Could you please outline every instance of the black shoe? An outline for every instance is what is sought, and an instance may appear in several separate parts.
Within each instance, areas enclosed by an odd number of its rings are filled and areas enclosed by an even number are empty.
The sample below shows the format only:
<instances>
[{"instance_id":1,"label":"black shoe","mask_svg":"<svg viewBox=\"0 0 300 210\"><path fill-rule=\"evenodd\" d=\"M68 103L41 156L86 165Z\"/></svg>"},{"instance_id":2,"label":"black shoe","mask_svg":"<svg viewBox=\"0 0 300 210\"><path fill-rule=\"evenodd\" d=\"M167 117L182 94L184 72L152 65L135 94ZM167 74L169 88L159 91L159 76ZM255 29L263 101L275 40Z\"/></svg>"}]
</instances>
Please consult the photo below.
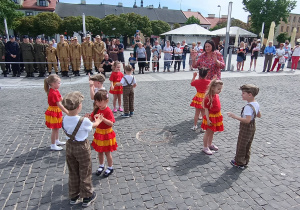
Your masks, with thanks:
<instances>
[{"instance_id":1,"label":"black shoe","mask_svg":"<svg viewBox=\"0 0 300 210\"><path fill-rule=\"evenodd\" d=\"M86 75L88 75L89 74L89 70L86 70Z\"/></svg>"},{"instance_id":2,"label":"black shoe","mask_svg":"<svg viewBox=\"0 0 300 210\"><path fill-rule=\"evenodd\" d=\"M16 77L16 74L13 74L12 77Z\"/></svg>"},{"instance_id":3,"label":"black shoe","mask_svg":"<svg viewBox=\"0 0 300 210\"><path fill-rule=\"evenodd\" d=\"M101 166L97 169L96 174L98 176L100 176L104 170L104 165L102 168Z\"/></svg>"},{"instance_id":4,"label":"black shoe","mask_svg":"<svg viewBox=\"0 0 300 210\"><path fill-rule=\"evenodd\" d=\"M30 77L35 77L33 72L32 74L31 72Z\"/></svg>"},{"instance_id":5,"label":"black shoe","mask_svg":"<svg viewBox=\"0 0 300 210\"><path fill-rule=\"evenodd\" d=\"M65 72L61 72L61 76L64 77L65 76Z\"/></svg>"},{"instance_id":6,"label":"black shoe","mask_svg":"<svg viewBox=\"0 0 300 210\"><path fill-rule=\"evenodd\" d=\"M75 205L81 202L80 196L79 195L75 197L70 199L70 203L71 205Z\"/></svg>"},{"instance_id":7,"label":"black shoe","mask_svg":"<svg viewBox=\"0 0 300 210\"><path fill-rule=\"evenodd\" d=\"M4 74L4 77L7 77L7 74Z\"/></svg>"},{"instance_id":8,"label":"black shoe","mask_svg":"<svg viewBox=\"0 0 300 210\"><path fill-rule=\"evenodd\" d=\"M77 76L80 76L80 74L78 70L77 72Z\"/></svg>"},{"instance_id":9,"label":"black shoe","mask_svg":"<svg viewBox=\"0 0 300 210\"><path fill-rule=\"evenodd\" d=\"M17 77L20 77L20 74L17 74Z\"/></svg>"},{"instance_id":10,"label":"black shoe","mask_svg":"<svg viewBox=\"0 0 300 210\"><path fill-rule=\"evenodd\" d=\"M51 72L48 72L48 75L51 75Z\"/></svg>"},{"instance_id":11,"label":"black shoe","mask_svg":"<svg viewBox=\"0 0 300 210\"><path fill-rule=\"evenodd\" d=\"M92 70L89 70L91 76L92 74L93 76L93 74Z\"/></svg>"},{"instance_id":12,"label":"black shoe","mask_svg":"<svg viewBox=\"0 0 300 210\"><path fill-rule=\"evenodd\" d=\"M68 77L69 77L68 71L66 71L65 76Z\"/></svg>"},{"instance_id":13,"label":"black shoe","mask_svg":"<svg viewBox=\"0 0 300 210\"><path fill-rule=\"evenodd\" d=\"M31 74L27 73L26 77L30 77L30 75Z\"/></svg>"},{"instance_id":14,"label":"black shoe","mask_svg":"<svg viewBox=\"0 0 300 210\"><path fill-rule=\"evenodd\" d=\"M38 77L44 77L44 74L39 74Z\"/></svg>"},{"instance_id":15,"label":"black shoe","mask_svg":"<svg viewBox=\"0 0 300 210\"><path fill-rule=\"evenodd\" d=\"M94 200L95 202L95 200L97 196L97 195L94 191L92 195L93 196L86 198L83 199L82 207L88 207Z\"/></svg>"},{"instance_id":16,"label":"black shoe","mask_svg":"<svg viewBox=\"0 0 300 210\"><path fill-rule=\"evenodd\" d=\"M108 168L106 169L110 171L108 172L105 171L104 175L102 176L106 177L110 176L113 172L115 170L111 169Z\"/></svg>"}]
</instances>

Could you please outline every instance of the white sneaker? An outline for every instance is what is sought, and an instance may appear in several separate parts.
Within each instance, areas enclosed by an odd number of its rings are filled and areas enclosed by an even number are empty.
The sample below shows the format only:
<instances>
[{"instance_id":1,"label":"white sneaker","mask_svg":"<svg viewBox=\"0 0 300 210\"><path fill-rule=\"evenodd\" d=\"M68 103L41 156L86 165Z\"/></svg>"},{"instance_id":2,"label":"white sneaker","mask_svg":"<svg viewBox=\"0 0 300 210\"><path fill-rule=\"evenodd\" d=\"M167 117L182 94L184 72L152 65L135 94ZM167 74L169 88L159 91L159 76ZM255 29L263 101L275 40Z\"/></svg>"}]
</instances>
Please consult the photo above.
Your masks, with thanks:
<instances>
[{"instance_id":1,"label":"white sneaker","mask_svg":"<svg viewBox=\"0 0 300 210\"><path fill-rule=\"evenodd\" d=\"M250 69L247 71L251 71L251 67Z\"/></svg>"},{"instance_id":2,"label":"white sneaker","mask_svg":"<svg viewBox=\"0 0 300 210\"><path fill-rule=\"evenodd\" d=\"M57 139L55 143L57 144L55 145L65 145L66 143L67 142L62 142L58 140Z\"/></svg>"},{"instance_id":3,"label":"white sneaker","mask_svg":"<svg viewBox=\"0 0 300 210\"><path fill-rule=\"evenodd\" d=\"M59 151L63 149L62 147L58 146L55 144L53 145L51 145L51 150Z\"/></svg>"},{"instance_id":4,"label":"white sneaker","mask_svg":"<svg viewBox=\"0 0 300 210\"><path fill-rule=\"evenodd\" d=\"M191 130L196 131L198 127L196 124L196 126L194 125L191 129Z\"/></svg>"},{"instance_id":5,"label":"white sneaker","mask_svg":"<svg viewBox=\"0 0 300 210\"><path fill-rule=\"evenodd\" d=\"M257 72L255 71L257 70L253 69L254 72Z\"/></svg>"}]
</instances>

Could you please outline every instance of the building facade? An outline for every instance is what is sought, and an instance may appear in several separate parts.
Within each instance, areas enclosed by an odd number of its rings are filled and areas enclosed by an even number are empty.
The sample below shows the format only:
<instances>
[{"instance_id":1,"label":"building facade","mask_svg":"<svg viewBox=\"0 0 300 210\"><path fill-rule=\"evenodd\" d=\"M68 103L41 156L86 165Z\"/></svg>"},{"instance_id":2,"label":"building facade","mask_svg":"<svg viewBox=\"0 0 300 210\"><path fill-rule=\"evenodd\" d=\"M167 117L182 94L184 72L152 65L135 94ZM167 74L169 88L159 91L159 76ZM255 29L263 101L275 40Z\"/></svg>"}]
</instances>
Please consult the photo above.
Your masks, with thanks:
<instances>
[{"instance_id":1,"label":"building facade","mask_svg":"<svg viewBox=\"0 0 300 210\"><path fill-rule=\"evenodd\" d=\"M13 0L16 4L21 5L21 9L19 11L23 12L25 16L34 16L42 12L54 12L57 4L58 0Z\"/></svg>"},{"instance_id":2,"label":"building facade","mask_svg":"<svg viewBox=\"0 0 300 210\"><path fill-rule=\"evenodd\" d=\"M297 29L296 36L296 40L300 38L300 14L289 13L291 14L289 16L286 24L284 21L280 21L280 24L276 27L275 38L279 35L279 34L283 33L287 33L289 37L290 35L291 37L293 29L295 28ZM276 43L274 44L278 44L277 43L276 39L275 39Z\"/></svg>"}]
</instances>

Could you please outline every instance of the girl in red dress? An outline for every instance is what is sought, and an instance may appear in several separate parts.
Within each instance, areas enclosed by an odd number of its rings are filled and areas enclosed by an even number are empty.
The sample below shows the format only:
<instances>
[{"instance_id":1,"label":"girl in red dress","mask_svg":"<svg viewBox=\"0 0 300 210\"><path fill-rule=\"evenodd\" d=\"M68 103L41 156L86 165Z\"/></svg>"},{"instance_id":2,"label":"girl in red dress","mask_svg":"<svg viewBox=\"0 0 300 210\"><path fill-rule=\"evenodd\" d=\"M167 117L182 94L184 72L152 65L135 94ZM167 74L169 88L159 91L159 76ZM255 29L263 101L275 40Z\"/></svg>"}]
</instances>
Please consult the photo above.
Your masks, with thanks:
<instances>
[{"instance_id":1,"label":"girl in red dress","mask_svg":"<svg viewBox=\"0 0 300 210\"><path fill-rule=\"evenodd\" d=\"M212 151L211 150L217 151L218 147L213 144L212 143L214 132L220 131L219 132L224 130L223 123L223 117L221 113L221 106L218 93L219 94L221 91L223 86L223 82L220 80L213 79L210 83L207 90L205 95L204 98L203 106L205 110L205 114L203 117L203 121L201 127L204 130L206 130L203 139L204 149L203 147L203 152L207 154L208 155L212 155Z\"/></svg>"},{"instance_id":2,"label":"girl in red dress","mask_svg":"<svg viewBox=\"0 0 300 210\"><path fill-rule=\"evenodd\" d=\"M58 151L64 149L58 145L63 145L66 143L64 142L60 142L59 139L59 130L62 126L62 111L66 113L67 115L68 111L61 103L62 99L61 95L58 90L60 86L61 82L61 81L58 75L51 75L45 79L44 82L44 89L48 96L48 102L49 106L45 113L45 118L46 122L45 123L48 128L52 129L51 138L51 150L55 150Z\"/></svg>"},{"instance_id":3,"label":"girl in red dress","mask_svg":"<svg viewBox=\"0 0 300 210\"><path fill-rule=\"evenodd\" d=\"M198 72L194 72L193 77L190 85L196 87L197 93L194 97L190 106L195 107L194 125L191 129L195 131L198 127L197 124L199 117L200 116L201 116L200 119L202 119L202 116L206 115L202 106L202 102L207 88L210 82L210 80L205 79L209 70L210 69L206 68L202 67L204 68L199 68L199 79L196 79L197 73Z\"/></svg>"},{"instance_id":4,"label":"girl in red dress","mask_svg":"<svg viewBox=\"0 0 300 210\"><path fill-rule=\"evenodd\" d=\"M117 113L116 102L118 99L119 109L117 109L121 112L123 112L123 110L121 106L121 96L123 93L123 86L118 86L114 87L116 83L120 82L124 75L123 74L121 71L121 64L119 61L115 61L113 64L113 71L109 79L111 81L111 85L109 93L113 94L113 110L114 114L116 111Z\"/></svg>"},{"instance_id":5,"label":"girl in red dress","mask_svg":"<svg viewBox=\"0 0 300 210\"><path fill-rule=\"evenodd\" d=\"M90 121L95 121L94 117L96 114L100 114L99 119L100 117L101 123L97 127L94 134L94 138L92 144L93 148L98 152L98 156L100 165L96 172L97 176L101 175L104 170L104 153L106 157L108 165L107 169L105 171L104 176L107 177L113 173L113 161L111 152L117 150L117 145L115 132L113 131L112 127L115 121L114 115L111 110L107 105L109 101L108 96L108 92L105 90L99 90L94 97L96 107L90 117Z\"/></svg>"}]
</instances>

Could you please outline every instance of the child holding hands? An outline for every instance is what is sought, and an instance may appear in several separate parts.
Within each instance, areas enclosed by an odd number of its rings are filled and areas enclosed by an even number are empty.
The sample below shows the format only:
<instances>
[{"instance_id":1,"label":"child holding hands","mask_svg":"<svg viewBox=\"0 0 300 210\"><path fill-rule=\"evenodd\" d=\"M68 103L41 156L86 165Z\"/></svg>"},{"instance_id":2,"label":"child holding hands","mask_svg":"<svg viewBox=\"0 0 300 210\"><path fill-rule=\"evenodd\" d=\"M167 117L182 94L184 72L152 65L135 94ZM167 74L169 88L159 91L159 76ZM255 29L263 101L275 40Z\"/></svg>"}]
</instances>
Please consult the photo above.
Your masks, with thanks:
<instances>
[{"instance_id":1,"label":"child holding hands","mask_svg":"<svg viewBox=\"0 0 300 210\"><path fill-rule=\"evenodd\" d=\"M237 116L231 112L227 113L230 118L236 119L240 121L240 128L239 132L237 145L236 150L236 155L234 160L230 160L232 165L242 169L249 163L250 157L250 151L256 128L255 121L255 117L261 117L261 115L258 102L255 101L255 97L258 93L260 89L256 86L251 84L247 84L240 87L240 90L242 90L242 99L247 101L247 103L242 109L241 113L241 117Z\"/></svg>"},{"instance_id":2,"label":"child holding hands","mask_svg":"<svg viewBox=\"0 0 300 210\"><path fill-rule=\"evenodd\" d=\"M204 97L203 107L205 108L205 114L203 117L203 121L201 127L204 130L206 130L203 139L204 149L203 147L203 152L207 154L208 155L212 155L212 151L211 150L217 151L218 147L213 144L212 144L214 132L220 131L218 132L220 132L224 130L223 123L223 117L221 113L221 106L218 93L219 94L221 91L223 86L223 82L221 80L213 79L210 83Z\"/></svg>"},{"instance_id":3,"label":"child holding hands","mask_svg":"<svg viewBox=\"0 0 300 210\"><path fill-rule=\"evenodd\" d=\"M105 87L103 87L103 84L105 80L105 76L102 74L97 74L90 77L89 75L90 94L91 100L94 100L94 96L98 91L99 90L105 90Z\"/></svg>"},{"instance_id":4,"label":"child holding hands","mask_svg":"<svg viewBox=\"0 0 300 210\"><path fill-rule=\"evenodd\" d=\"M196 79L197 75L197 72L194 72L193 77L190 85L196 87L197 93L194 97L190 106L195 107L194 125L191 129L195 131L198 127L197 124L199 117L200 116L201 116L200 120L205 114L202 104L205 93L208 86L210 82L210 80L205 79L209 70L208 68L202 67L203 68L199 68L199 79Z\"/></svg>"},{"instance_id":5,"label":"child holding hands","mask_svg":"<svg viewBox=\"0 0 300 210\"><path fill-rule=\"evenodd\" d=\"M115 114L118 110L121 112L123 112L123 110L121 106L121 96L123 93L123 87L121 86L117 86L115 89L114 87L116 83L120 82L124 75L123 74L120 70L121 70L121 63L117 61L116 60L113 64L113 71L109 79L111 81L111 85L109 93L113 94L113 111ZM117 111L116 105L118 99L118 102L119 108Z\"/></svg>"}]
</instances>

